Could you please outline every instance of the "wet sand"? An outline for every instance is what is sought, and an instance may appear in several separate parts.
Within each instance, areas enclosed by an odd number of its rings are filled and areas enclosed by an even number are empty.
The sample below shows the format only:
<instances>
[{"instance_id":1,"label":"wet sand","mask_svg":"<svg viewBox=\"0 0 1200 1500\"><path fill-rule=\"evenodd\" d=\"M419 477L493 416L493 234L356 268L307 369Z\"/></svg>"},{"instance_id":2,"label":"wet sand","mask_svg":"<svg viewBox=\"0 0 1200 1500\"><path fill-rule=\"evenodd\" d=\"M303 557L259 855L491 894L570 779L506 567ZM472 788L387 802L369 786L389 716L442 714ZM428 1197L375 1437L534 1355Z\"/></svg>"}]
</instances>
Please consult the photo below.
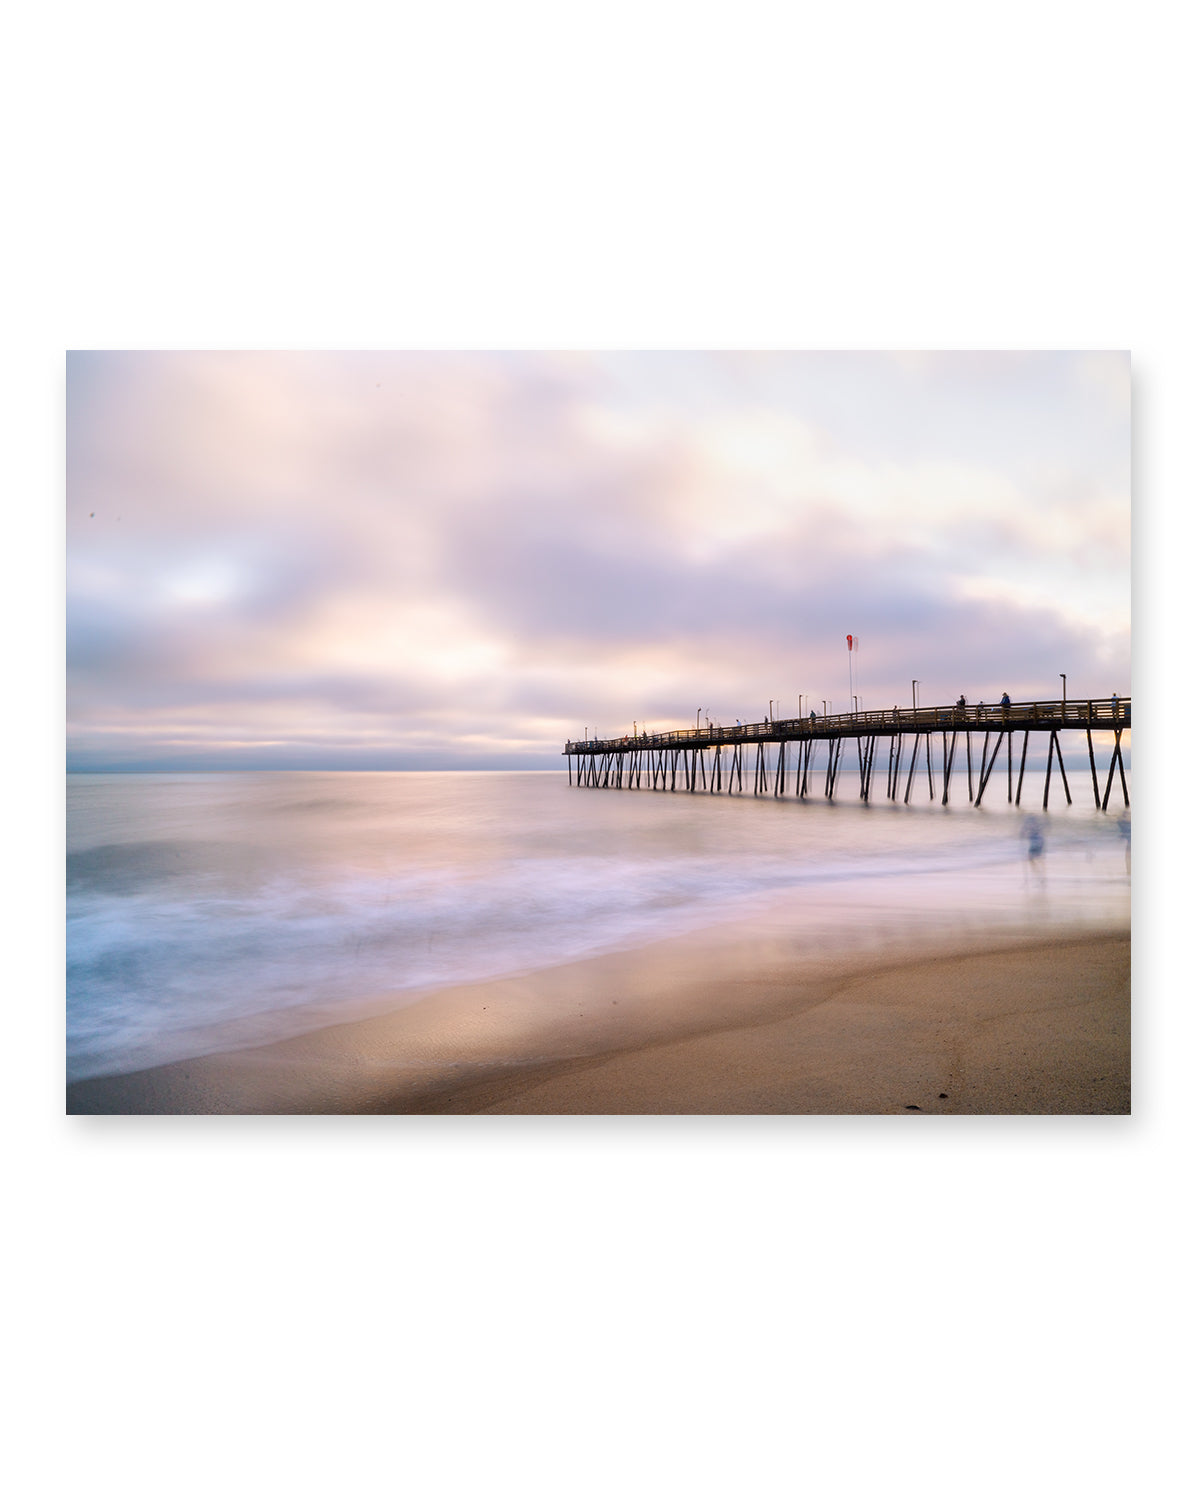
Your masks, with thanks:
<instances>
[{"instance_id":1,"label":"wet sand","mask_svg":"<svg viewBox=\"0 0 1200 1500\"><path fill-rule=\"evenodd\" d=\"M70 1114L208 1113L827 1114L1126 1114L1130 1112L1130 942L1127 930L1055 935L1017 933L924 950L842 953L817 960L786 937L749 940L725 933L675 940L504 980L440 991L386 1015L328 1027L298 1037L69 1085L66 1106Z\"/></svg>"}]
</instances>

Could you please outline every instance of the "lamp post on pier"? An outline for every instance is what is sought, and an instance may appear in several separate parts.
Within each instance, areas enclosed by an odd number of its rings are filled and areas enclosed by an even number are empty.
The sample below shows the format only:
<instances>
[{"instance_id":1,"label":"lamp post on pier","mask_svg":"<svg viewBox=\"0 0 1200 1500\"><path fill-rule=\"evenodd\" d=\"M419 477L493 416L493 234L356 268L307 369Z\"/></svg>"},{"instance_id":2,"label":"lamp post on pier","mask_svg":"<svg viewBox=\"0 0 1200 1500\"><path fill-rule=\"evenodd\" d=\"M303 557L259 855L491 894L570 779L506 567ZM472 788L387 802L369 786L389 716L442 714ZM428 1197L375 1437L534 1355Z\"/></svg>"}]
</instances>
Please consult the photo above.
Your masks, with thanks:
<instances>
[{"instance_id":1,"label":"lamp post on pier","mask_svg":"<svg viewBox=\"0 0 1200 1500\"><path fill-rule=\"evenodd\" d=\"M1065 720L1066 712L1067 691L1066 688L1066 673L1059 673L1063 685L1062 694L1063 715Z\"/></svg>"},{"instance_id":2,"label":"lamp post on pier","mask_svg":"<svg viewBox=\"0 0 1200 1500\"><path fill-rule=\"evenodd\" d=\"M917 690L920 684L919 680L913 678L912 683L913 705L914 712L916 712L918 706L917 701Z\"/></svg>"}]
</instances>

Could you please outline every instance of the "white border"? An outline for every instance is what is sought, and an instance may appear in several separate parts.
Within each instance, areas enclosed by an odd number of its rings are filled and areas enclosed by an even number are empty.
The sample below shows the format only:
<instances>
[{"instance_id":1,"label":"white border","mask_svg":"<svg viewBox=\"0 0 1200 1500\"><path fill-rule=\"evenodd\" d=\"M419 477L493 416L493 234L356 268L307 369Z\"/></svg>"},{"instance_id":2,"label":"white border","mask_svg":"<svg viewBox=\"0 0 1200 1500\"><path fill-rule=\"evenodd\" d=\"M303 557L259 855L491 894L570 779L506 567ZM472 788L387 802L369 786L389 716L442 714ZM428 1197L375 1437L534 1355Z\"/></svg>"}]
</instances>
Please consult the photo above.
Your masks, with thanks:
<instances>
[{"instance_id":1,"label":"white border","mask_svg":"<svg viewBox=\"0 0 1200 1500\"><path fill-rule=\"evenodd\" d=\"M777 1493L914 1496L949 1481L977 1496L1168 1493L1184 1430L1172 1353L1194 1334L1193 1125L1186 1069L1196 1054L1192 988L1172 976L1190 906L1193 813L1171 758L1189 747L1191 722L1174 717L1190 553L1168 530L1169 510L1196 495L1194 236L1183 216L1196 109L1166 12L1154 69L1130 72L1157 19L1113 22L1079 5L1022 6L969 23L958 6L855 6L831 16L789 7L371 7L310 14L263 3L169 12L143 4L50 6L17 37L23 83L6 107L18 151L6 299L14 313L4 364L11 586L4 601L10 696L7 901L14 928L8 1121L17 1452L57 1492L78 1484L123 1497L346 1493L694 1496ZM1135 1115L1131 1121L694 1121L66 1120L61 1113L62 352L66 347L1130 347L1134 356L1138 763Z\"/></svg>"}]
</instances>

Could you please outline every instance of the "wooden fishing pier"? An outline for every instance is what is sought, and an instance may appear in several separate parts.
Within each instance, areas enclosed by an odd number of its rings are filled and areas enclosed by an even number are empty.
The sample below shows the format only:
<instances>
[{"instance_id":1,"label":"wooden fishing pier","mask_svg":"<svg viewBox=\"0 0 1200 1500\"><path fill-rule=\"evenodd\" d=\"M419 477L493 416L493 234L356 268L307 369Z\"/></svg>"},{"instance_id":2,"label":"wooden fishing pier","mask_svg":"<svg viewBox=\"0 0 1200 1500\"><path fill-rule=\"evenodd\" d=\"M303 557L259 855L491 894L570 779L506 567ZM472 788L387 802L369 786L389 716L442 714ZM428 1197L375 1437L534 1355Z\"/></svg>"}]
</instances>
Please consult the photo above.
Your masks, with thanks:
<instances>
[{"instance_id":1,"label":"wooden fishing pier","mask_svg":"<svg viewBox=\"0 0 1200 1500\"><path fill-rule=\"evenodd\" d=\"M1072 801L1058 737L1062 731L1081 731L1086 735L1095 806L1107 810L1117 771L1126 808L1129 797L1121 746L1122 734L1131 728L1131 698L1056 700L867 711L835 716L809 716L729 727L709 725L660 733L567 742L568 780L579 787L622 788L733 794L752 778L753 795L787 796L794 775L796 797L816 796L823 779L823 796L833 801L840 771L856 767L859 799L869 801L886 754L886 799L896 801L904 782L903 803L909 803L915 784L928 783L930 801L940 792L942 806L949 804L951 779L960 742L964 743L970 805L980 807L1002 747L1006 748L1008 802L1014 803L1014 733L1020 737L1014 804L1020 805L1031 735L1047 736L1042 808L1048 808L1055 759L1068 804ZM1100 791L1093 734L1114 737L1103 797ZM972 756L972 735L983 736L977 759ZM857 757L845 754L852 743Z\"/></svg>"}]
</instances>

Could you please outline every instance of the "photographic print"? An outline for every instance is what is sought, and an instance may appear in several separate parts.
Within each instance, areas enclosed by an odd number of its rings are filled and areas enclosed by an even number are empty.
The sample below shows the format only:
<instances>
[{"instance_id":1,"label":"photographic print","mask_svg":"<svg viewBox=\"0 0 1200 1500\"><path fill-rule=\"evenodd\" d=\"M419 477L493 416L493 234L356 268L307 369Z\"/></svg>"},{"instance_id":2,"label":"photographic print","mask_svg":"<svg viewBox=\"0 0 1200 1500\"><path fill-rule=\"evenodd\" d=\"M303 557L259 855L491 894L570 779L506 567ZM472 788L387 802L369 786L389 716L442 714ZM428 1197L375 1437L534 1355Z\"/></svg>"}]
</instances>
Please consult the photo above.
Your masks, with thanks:
<instances>
[{"instance_id":1,"label":"photographic print","mask_svg":"<svg viewBox=\"0 0 1200 1500\"><path fill-rule=\"evenodd\" d=\"M67 1113L832 1115L1127 1114L1130 1110L1131 669L1130 664L1130 355L1126 352L75 352L67 356Z\"/></svg>"}]
</instances>

